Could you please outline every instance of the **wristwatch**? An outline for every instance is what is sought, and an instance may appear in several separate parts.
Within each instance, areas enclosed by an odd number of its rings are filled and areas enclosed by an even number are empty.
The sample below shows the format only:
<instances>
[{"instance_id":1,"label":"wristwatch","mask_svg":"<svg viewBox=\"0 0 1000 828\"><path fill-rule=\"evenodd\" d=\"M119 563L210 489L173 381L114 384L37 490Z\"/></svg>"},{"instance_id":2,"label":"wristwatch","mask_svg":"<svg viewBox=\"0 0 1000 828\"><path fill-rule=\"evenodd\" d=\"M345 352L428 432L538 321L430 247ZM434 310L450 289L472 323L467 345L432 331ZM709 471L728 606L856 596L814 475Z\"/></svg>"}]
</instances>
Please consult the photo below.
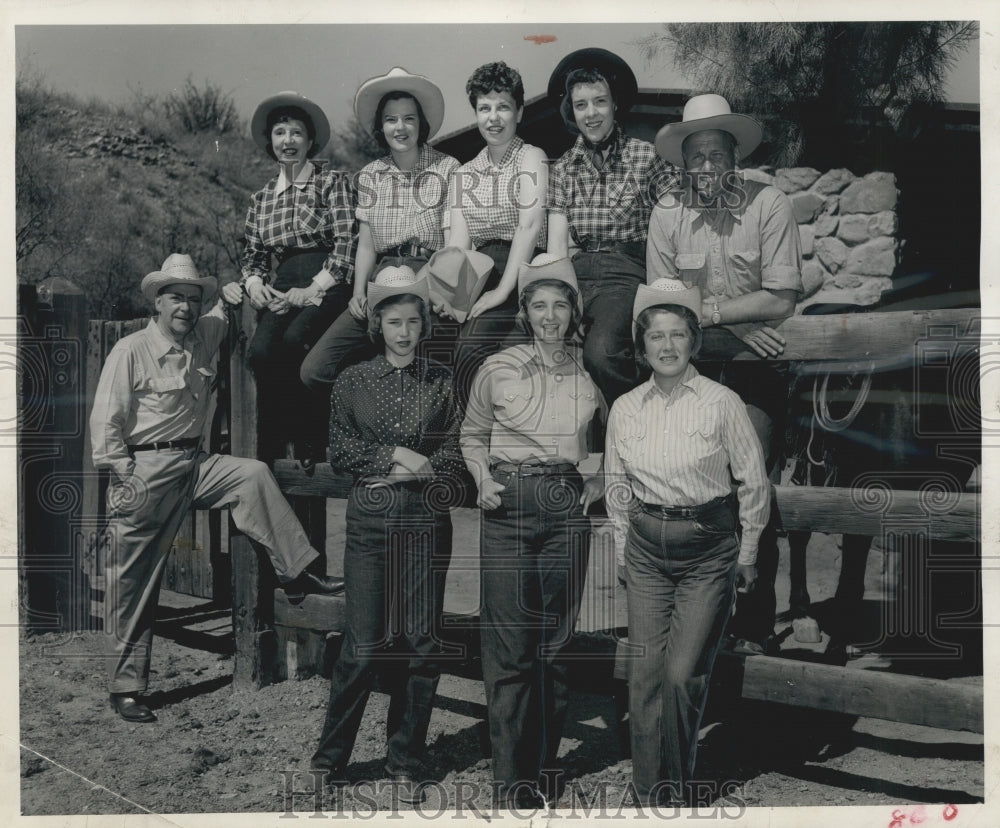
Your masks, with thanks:
<instances>
[{"instance_id":1,"label":"wristwatch","mask_svg":"<svg viewBox=\"0 0 1000 828\"><path fill-rule=\"evenodd\" d=\"M713 302L713 310L710 317L712 325L719 325L721 322L721 314L719 308L718 302Z\"/></svg>"}]
</instances>

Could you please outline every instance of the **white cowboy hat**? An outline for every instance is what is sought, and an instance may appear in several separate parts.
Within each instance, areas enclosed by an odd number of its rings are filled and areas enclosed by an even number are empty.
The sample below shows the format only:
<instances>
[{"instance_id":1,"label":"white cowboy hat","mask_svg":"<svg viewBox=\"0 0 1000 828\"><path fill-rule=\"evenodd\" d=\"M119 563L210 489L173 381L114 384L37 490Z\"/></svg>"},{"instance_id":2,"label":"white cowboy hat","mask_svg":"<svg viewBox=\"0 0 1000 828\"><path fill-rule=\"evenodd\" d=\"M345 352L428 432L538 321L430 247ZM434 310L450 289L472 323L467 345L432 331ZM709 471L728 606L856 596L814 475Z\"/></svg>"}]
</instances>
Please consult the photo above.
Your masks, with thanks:
<instances>
[{"instance_id":1,"label":"white cowboy hat","mask_svg":"<svg viewBox=\"0 0 1000 828\"><path fill-rule=\"evenodd\" d=\"M258 105L252 117L250 129L252 138L259 148L266 150L270 142L270 136L266 135L267 120L271 112L278 108L295 106L304 111L312 123L314 134L314 149L316 153L322 149L330 139L330 127L328 119L322 109L308 98L295 91L284 91L267 98Z\"/></svg>"},{"instance_id":2,"label":"white cowboy hat","mask_svg":"<svg viewBox=\"0 0 1000 828\"><path fill-rule=\"evenodd\" d=\"M384 95L390 92L404 92L410 94L418 101L430 128L427 140L437 133L443 122L445 105L442 92L434 83L424 76L412 74L399 67L394 67L387 74L370 78L360 86L355 96L354 109L357 120L366 131L371 131L378 105Z\"/></svg>"},{"instance_id":3,"label":"white cowboy hat","mask_svg":"<svg viewBox=\"0 0 1000 828\"><path fill-rule=\"evenodd\" d=\"M685 105L681 122L667 124L658 131L655 140L655 148L659 155L676 166L683 167L684 163L681 149L684 139L694 133L707 130L720 130L732 134L737 141L740 158L749 156L762 140L763 128L758 121L746 115L734 114L725 98L716 94L704 94L691 97Z\"/></svg>"},{"instance_id":4,"label":"white cowboy hat","mask_svg":"<svg viewBox=\"0 0 1000 828\"><path fill-rule=\"evenodd\" d=\"M522 263L518 272L517 287L519 297L528 285L540 280L551 279L558 280L572 287L576 292L578 303L582 306L582 299L574 269L571 260L567 257L559 257L549 253L540 253L529 263Z\"/></svg>"},{"instance_id":5,"label":"white cowboy hat","mask_svg":"<svg viewBox=\"0 0 1000 828\"><path fill-rule=\"evenodd\" d=\"M408 265L386 267L379 271L372 282L367 286L367 315L371 317L376 306L384 300L394 296L409 294L416 295L425 301L429 301L428 283L426 276L418 276Z\"/></svg>"},{"instance_id":6,"label":"white cowboy hat","mask_svg":"<svg viewBox=\"0 0 1000 828\"><path fill-rule=\"evenodd\" d=\"M450 246L437 251L420 270L420 275L428 278L430 295L433 303L443 307L444 311L460 323L465 321L471 308L481 294L494 265L493 258L477 251Z\"/></svg>"},{"instance_id":7,"label":"white cowboy hat","mask_svg":"<svg viewBox=\"0 0 1000 828\"><path fill-rule=\"evenodd\" d=\"M660 278L648 285L639 284L634 302L632 315L633 321L633 339L636 331L636 319L644 309L658 305L671 304L686 307L694 313L696 318L700 321L702 309L701 291L699 286L688 287L683 281L670 278Z\"/></svg>"},{"instance_id":8,"label":"white cowboy hat","mask_svg":"<svg viewBox=\"0 0 1000 828\"><path fill-rule=\"evenodd\" d=\"M191 257L186 254L173 253L166 258L160 270L149 273L143 279L141 283L141 290L146 299L152 302L163 288L172 284L189 284L196 285L202 288L202 294L203 304L208 304L217 291L217 279L211 276L200 277Z\"/></svg>"}]
</instances>

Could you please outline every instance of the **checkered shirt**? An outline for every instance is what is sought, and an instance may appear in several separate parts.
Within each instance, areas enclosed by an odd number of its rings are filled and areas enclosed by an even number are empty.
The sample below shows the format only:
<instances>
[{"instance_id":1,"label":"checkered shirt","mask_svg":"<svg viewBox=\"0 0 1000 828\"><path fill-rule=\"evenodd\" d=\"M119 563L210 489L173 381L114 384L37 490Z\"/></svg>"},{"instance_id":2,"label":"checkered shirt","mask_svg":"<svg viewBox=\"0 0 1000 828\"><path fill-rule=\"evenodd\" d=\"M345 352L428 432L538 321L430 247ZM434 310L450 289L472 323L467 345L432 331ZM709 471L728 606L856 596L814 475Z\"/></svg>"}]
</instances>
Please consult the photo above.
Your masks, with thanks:
<instances>
[{"instance_id":1,"label":"checkered shirt","mask_svg":"<svg viewBox=\"0 0 1000 828\"><path fill-rule=\"evenodd\" d=\"M245 223L246 246L242 258L242 271L245 279L255 275L269 282L271 253L281 259L290 251L324 249L329 251L324 266L336 283L351 282L353 278L353 261L356 245L356 229L354 219L354 197L350 174L342 171L326 170L314 166L306 179L292 183L281 192L277 192L278 176L253 195Z\"/></svg>"},{"instance_id":2,"label":"checkered shirt","mask_svg":"<svg viewBox=\"0 0 1000 828\"><path fill-rule=\"evenodd\" d=\"M520 183L518 176L525 151L530 147L519 137L515 136L500 163L495 166L491 163L487 146L471 161L459 167L452 178L448 196L449 209L460 205L472 243L477 248L493 239L512 240L518 224ZM545 248L547 229L543 211L543 221L537 246ZM444 227L450 227L449 214L445 212Z\"/></svg>"},{"instance_id":3,"label":"checkered shirt","mask_svg":"<svg viewBox=\"0 0 1000 828\"><path fill-rule=\"evenodd\" d=\"M645 242L650 213L659 196L674 184L678 174L674 167L659 157L652 144L626 135L616 123L616 135L609 154L601 170L597 170L593 163L591 150L586 147L582 135L550 168L548 206L551 212L566 214L573 241L578 246L600 242Z\"/></svg>"},{"instance_id":4,"label":"checkered shirt","mask_svg":"<svg viewBox=\"0 0 1000 828\"><path fill-rule=\"evenodd\" d=\"M356 181L357 202L356 219L369 225L377 254L411 241L430 250L438 250L444 246L442 215L445 210L449 180L460 163L455 159L425 144L420 147L417 163L410 171L401 170L389 155L368 164L358 174Z\"/></svg>"}]
</instances>

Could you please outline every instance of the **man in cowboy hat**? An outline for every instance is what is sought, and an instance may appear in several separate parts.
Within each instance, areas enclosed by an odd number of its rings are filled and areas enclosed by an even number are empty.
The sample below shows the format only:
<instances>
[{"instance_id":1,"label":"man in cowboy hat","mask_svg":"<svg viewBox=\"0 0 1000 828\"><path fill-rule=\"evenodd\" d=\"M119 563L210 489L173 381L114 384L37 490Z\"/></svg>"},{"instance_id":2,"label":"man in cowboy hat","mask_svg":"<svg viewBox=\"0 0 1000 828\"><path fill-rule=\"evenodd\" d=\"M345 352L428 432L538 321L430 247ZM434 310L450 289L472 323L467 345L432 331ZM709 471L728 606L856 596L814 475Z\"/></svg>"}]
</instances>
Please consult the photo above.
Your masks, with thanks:
<instances>
[{"instance_id":1,"label":"man in cowboy hat","mask_svg":"<svg viewBox=\"0 0 1000 828\"><path fill-rule=\"evenodd\" d=\"M587 331L584 343L584 362L610 404L635 384L636 372L630 333L632 303L638 286L645 281L645 245L650 212L659 195L676 181L676 173L658 157L652 144L626 135L618 121L628 111L637 94L637 81L631 69L620 57L604 49L588 48L575 51L561 60L549 79L548 96L556 102L568 131L578 136L573 146L552 165L549 181L547 251L558 256L571 256L583 298Z\"/></svg>"},{"instance_id":2,"label":"man in cowboy hat","mask_svg":"<svg viewBox=\"0 0 1000 828\"><path fill-rule=\"evenodd\" d=\"M200 277L190 256L172 253L160 269L142 279L142 292L158 313L145 329L119 340L108 356L101 373L90 422L94 466L112 471L108 492L109 530L106 571L105 630L109 644L111 707L127 721L148 722L156 718L138 696L147 689L153 620L166 559L182 519L190 509L230 508L237 528L265 547L286 592L301 595L307 592L337 593L343 589L343 580L305 571L313 561L320 560L266 465L256 460L207 453L200 448L214 383L219 349L228 325L220 303L202 317L201 310L217 293L215 277Z\"/></svg>"},{"instance_id":3,"label":"man in cowboy hat","mask_svg":"<svg viewBox=\"0 0 1000 828\"><path fill-rule=\"evenodd\" d=\"M782 336L765 322L790 316L802 291L800 237L789 198L775 187L742 177L736 171L736 161L750 154L761 142L763 127L753 117L732 113L727 101L717 94L694 95L685 105L682 122L665 125L655 137L656 151L666 160L685 169L688 180L684 187L662 198L652 212L647 243L647 280L671 277L702 288L701 324L707 339L724 346L725 329L765 359L781 354L785 343ZM701 371L736 391L746 404L772 474L777 464L787 392L787 379L780 365L741 362L712 370L706 365ZM770 525L760 540L757 590L741 602L731 630L745 640L755 653L773 632L775 602L773 585L777 562L776 533Z\"/></svg>"}]
</instances>

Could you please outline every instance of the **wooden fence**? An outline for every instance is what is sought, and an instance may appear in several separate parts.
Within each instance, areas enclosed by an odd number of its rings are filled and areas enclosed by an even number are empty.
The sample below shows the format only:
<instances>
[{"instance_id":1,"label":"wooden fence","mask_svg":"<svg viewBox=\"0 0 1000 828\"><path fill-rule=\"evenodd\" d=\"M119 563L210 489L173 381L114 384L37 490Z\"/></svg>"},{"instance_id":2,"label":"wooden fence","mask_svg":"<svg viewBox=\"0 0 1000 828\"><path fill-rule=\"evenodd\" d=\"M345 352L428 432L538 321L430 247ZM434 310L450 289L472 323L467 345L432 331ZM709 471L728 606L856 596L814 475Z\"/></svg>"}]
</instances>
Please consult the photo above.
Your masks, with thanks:
<instances>
[{"instance_id":1,"label":"wooden fence","mask_svg":"<svg viewBox=\"0 0 1000 828\"><path fill-rule=\"evenodd\" d=\"M216 514L194 513L178 536L165 586L225 603L230 586L235 640L234 686L238 689L257 688L282 677L303 676L321 669L328 635L343 629L343 597L311 596L293 606L286 599L263 552ZM982 689L927 679L874 673L767 657L752 657L742 669L743 696L935 726L982 731ZM45 543L69 547L74 571L84 575L63 587L70 600L87 608L65 610L63 625L94 626L90 615L91 581L99 582L100 564L90 542L103 519L103 485L89 467L89 439L82 427L63 442L76 442L78 449L57 451L58 426L39 432L39 445L59 455L65 474L81 478L79 504L53 529L48 511L25 506L52 468L33 456L32 434L19 439L21 547L28 582L29 616L52 620L32 583L45 574ZM956 494L941 507L918 491L893 491L891 499L866 490L777 486L774 491L781 529L881 535L888 524L903 528L916 526L928 538L966 542L977 556L980 501L978 494ZM943 346L977 336L978 310L934 310L789 318L778 327L788 342L782 359L807 362L836 360L848 367L902 352L913 353L914 343L939 339ZM87 342L85 360L80 356L72 383L57 389L48 381L53 411L74 407L79 423L86 423L103 359L115 341L146 322L82 322L82 301L64 289L65 299L53 301L52 328L68 341ZM217 449L227 441L233 455L255 457L257 452L257 410L254 384L245 356L255 319L247 304L231 317L228 358L211 445ZM323 464L306 473L296 461L276 460L273 471L317 549L326 547L326 498L345 498L352 482ZM21 312L37 318L37 298L29 291L21 291ZM21 339L33 344L45 319L26 323ZM747 352L736 359L755 359Z\"/></svg>"}]
</instances>

